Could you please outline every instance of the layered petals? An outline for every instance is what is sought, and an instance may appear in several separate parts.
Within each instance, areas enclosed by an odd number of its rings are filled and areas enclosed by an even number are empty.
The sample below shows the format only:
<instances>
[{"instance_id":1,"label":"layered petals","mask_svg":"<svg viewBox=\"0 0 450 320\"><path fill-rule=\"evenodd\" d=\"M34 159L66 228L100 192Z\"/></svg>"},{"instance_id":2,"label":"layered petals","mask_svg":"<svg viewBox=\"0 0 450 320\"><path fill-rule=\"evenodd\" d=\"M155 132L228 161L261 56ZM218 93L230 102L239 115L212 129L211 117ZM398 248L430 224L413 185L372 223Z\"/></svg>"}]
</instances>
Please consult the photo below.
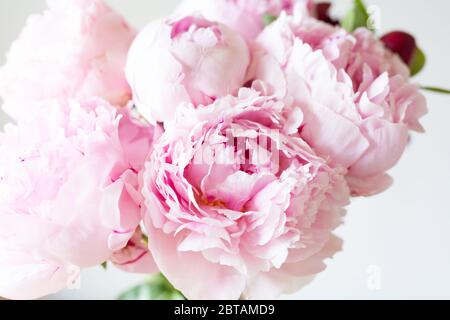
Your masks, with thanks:
<instances>
[{"instance_id":1,"label":"layered petals","mask_svg":"<svg viewBox=\"0 0 450 320\"><path fill-rule=\"evenodd\" d=\"M133 99L141 114L152 123L169 121L173 119L177 109L180 105L188 103L196 106L209 104L219 97L236 93L239 88L244 85L245 76L249 63L250 55L247 45L240 35L224 25L209 21L197 16L188 16L178 19L169 19L153 22L141 31L130 50L126 70L127 78L133 90Z\"/></svg>"},{"instance_id":2,"label":"layered petals","mask_svg":"<svg viewBox=\"0 0 450 320\"><path fill-rule=\"evenodd\" d=\"M288 133L283 129L285 104L273 97L268 97L258 90L242 88L237 97L228 96L218 100L212 106L196 109L188 108L181 109L175 120L168 125L148 161L143 177L143 193L145 200L144 222L149 235L149 247L159 268L172 284L190 299L237 299L241 297L254 298L253 288L267 287L259 293L265 298L299 287L324 268L323 260L333 254L323 254L332 238L332 231L339 225L350 194L344 178L345 170L333 169L313 152L297 133ZM290 288L280 287L272 292L269 279L273 277L293 280ZM298 267L295 277L290 270L290 263ZM221 283L221 290L217 290L209 283Z\"/></svg>"},{"instance_id":3,"label":"layered petals","mask_svg":"<svg viewBox=\"0 0 450 320\"><path fill-rule=\"evenodd\" d=\"M257 40L254 50L254 59L248 75L248 80L264 81L272 94L285 101L294 101L294 107L300 108L304 119L297 129L303 139L321 156L330 160L333 165L341 166L348 169L348 177L354 195L371 195L390 185L392 181L385 175L400 159L409 140L409 130L423 132L423 128L419 121L427 112L426 102L418 87L410 82L408 69L399 58L384 47L382 43L366 30L362 29L349 33L342 29L310 18L282 15L278 20L264 30Z\"/></svg>"},{"instance_id":4,"label":"layered petals","mask_svg":"<svg viewBox=\"0 0 450 320\"><path fill-rule=\"evenodd\" d=\"M81 100L93 97L100 97L119 107L125 106L131 98L131 92L125 78L124 69L128 50L135 36L135 32L127 24L122 17L113 11L101 0L48 0L48 9L41 14L30 17L18 40L14 42L8 54L6 65L0 69L0 95L4 102L3 109L16 120L33 117L37 111L37 101L52 100L57 99L63 101L69 98Z\"/></svg>"},{"instance_id":5,"label":"layered petals","mask_svg":"<svg viewBox=\"0 0 450 320\"><path fill-rule=\"evenodd\" d=\"M39 107L44 112L34 119L22 122L18 125L9 125L0 136L0 265L0 295L9 298L35 298L65 288L74 275L65 271L98 265L109 259L117 251L124 249L129 243L141 221L141 197L138 175L151 148L155 129L138 123L127 110L118 111L106 101L96 99L82 104L75 101L69 101L63 104L59 102L47 102ZM133 153L125 154L124 142L129 148L132 143L140 144L141 154ZM8 273L17 271L17 276L8 278Z\"/></svg>"},{"instance_id":6,"label":"layered petals","mask_svg":"<svg viewBox=\"0 0 450 320\"><path fill-rule=\"evenodd\" d=\"M210 20L219 22L240 33L249 42L253 41L264 28L264 16L269 15L275 17L279 16L282 12L286 12L290 14L296 11L308 16L314 9L313 1L309 0L217 0L213 1L205 0L184 0L176 10L176 14L180 15L193 14L200 14Z\"/></svg>"}]
</instances>

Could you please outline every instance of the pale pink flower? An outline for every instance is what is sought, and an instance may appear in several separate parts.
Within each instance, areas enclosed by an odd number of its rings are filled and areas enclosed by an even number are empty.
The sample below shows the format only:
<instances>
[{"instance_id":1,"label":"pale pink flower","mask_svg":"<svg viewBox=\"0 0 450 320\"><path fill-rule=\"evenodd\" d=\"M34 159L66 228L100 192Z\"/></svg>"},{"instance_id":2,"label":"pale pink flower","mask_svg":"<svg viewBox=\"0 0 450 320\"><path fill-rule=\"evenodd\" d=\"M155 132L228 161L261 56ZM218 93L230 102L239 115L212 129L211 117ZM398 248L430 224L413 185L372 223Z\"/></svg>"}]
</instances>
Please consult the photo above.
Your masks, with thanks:
<instances>
[{"instance_id":1,"label":"pale pink flower","mask_svg":"<svg viewBox=\"0 0 450 320\"><path fill-rule=\"evenodd\" d=\"M398 55L393 53L385 47L383 43L369 30L361 27L352 33L350 33L340 27L325 23L316 19L296 14L288 17L284 14L279 22L267 29L258 39L258 43L264 47L270 49L271 53L276 53L278 58L286 57L286 53L279 50L289 50L292 46L292 41L296 38L301 40L311 46L313 50L321 50L328 61L332 62L337 69L344 69L354 83L355 89L358 90L359 86L363 79L363 71L364 67L369 67L376 78L386 71L391 76L400 75L405 78L409 78L409 70ZM270 41L276 40L281 46L270 46Z\"/></svg>"},{"instance_id":2,"label":"pale pink flower","mask_svg":"<svg viewBox=\"0 0 450 320\"><path fill-rule=\"evenodd\" d=\"M258 37L254 52L254 61L249 73L249 80L264 80L269 86L272 94L282 99L293 99L296 107L301 109L304 119L298 130L302 138L321 156L330 160L333 165L343 166L348 169L348 181L354 195L370 195L383 191L391 184L391 178L385 173L394 166L401 157L409 140L409 130L424 131L418 120L427 112L425 97L420 94L418 86L410 82L407 70L398 57L387 51L381 44L362 30L349 34L343 30L310 18L298 17L290 17L283 15Z\"/></svg>"},{"instance_id":3,"label":"pale pink flower","mask_svg":"<svg viewBox=\"0 0 450 320\"><path fill-rule=\"evenodd\" d=\"M0 71L0 95L4 101L4 110L10 115L19 120L31 116L40 110L33 110L32 106L36 107L36 101L73 98L82 99L93 97L100 97L107 100L114 105L125 106L132 96L125 78L124 68L129 47L136 33L126 24L123 18L113 11L101 0L48 0L48 9L40 15L34 15L30 17L18 40L14 42L7 57L7 63Z\"/></svg>"},{"instance_id":4,"label":"pale pink flower","mask_svg":"<svg viewBox=\"0 0 450 320\"><path fill-rule=\"evenodd\" d=\"M71 284L80 269L101 264L110 258L114 252L121 250L129 243L141 221L140 207L142 198L139 192L138 172L142 169L144 159L150 151L155 130L139 124L131 118L127 110L118 111L106 102L99 100L92 100L82 104L72 101L66 103L47 102L39 106L40 110L35 119L25 120L18 125L8 125L0 138L0 296L16 299L37 298L60 290Z\"/></svg>"},{"instance_id":5,"label":"pale pink flower","mask_svg":"<svg viewBox=\"0 0 450 320\"><path fill-rule=\"evenodd\" d=\"M347 73L352 79L356 90L359 91L363 90L360 86L364 79L365 68L369 67L373 77L377 78L384 73L387 72L390 77L401 76L406 80L410 77L410 72L408 66L404 63L399 55L395 54L386 48L384 44L380 41L372 31L364 28L360 28L353 32L352 34L355 39L355 44L350 53L345 68Z\"/></svg>"},{"instance_id":6,"label":"pale pink flower","mask_svg":"<svg viewBox=\"0 0 450 320\"><path fill-rule=\"evenodd\" d=\"M197 17L188 16L177 20L170 20L156 21L145 28L137 37L130 50L126 71L127 77L133 91L133 99L142 115L152 123L171 120L179 106L184 103L191 103L196 106L202 104L209 104L219 97L235 93L243 85L250 58L248 47L240 35L223 25Z\"/></svg>"},{"instance_id":7,"label":"pale pink flower","mask_svg":"<svg viewBox=\"0 0 450 320\"><path fill-rule=\"evenodd\" d=\"M264 15L270 15L276 18L283 11L291 15L296 10L308 15L313 9L313 0L213 0L184 0L175 11L178 15L199 14L212 21L216 21L224 24L241 34L247 40L252 42L264 28Z\"/></svg>"},{"instance_id":8,"label":"pale pink flower","mask_svg":"<svg viewBox=\"0 0 450 320\"><path fill-rule=\"evenodd\" d=\"M324 259L331 256L340 249L340 241L331 234L339 224L349 199L349 192L341 169L331 169L324 160L316 156L309 147L296 133L292 134L282 124L284 117L284 103L253 90L243 88L238 97L228 96L217 100L213 105L197 109L189 108L180 109L175 122L171 123L156 145L143 174L143 192L146 210L144 221L149 237L149 247L159 268L169 281L189 299L239 299L274 298L284 292L293 292L311 281L314 276L325 268ZM296 122L302 120L292 113L291 118L294 130Z\"/></svg>"}]
</instances>

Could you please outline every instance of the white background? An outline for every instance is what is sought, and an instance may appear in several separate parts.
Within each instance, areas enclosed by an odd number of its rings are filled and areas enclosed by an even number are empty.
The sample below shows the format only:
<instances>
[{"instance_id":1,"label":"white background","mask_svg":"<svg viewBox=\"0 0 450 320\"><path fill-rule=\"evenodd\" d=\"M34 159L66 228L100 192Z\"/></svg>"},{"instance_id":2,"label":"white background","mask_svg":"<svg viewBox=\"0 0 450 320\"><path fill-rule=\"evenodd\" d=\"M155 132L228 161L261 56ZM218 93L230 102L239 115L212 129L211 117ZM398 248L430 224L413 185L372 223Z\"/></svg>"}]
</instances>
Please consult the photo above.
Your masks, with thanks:
<instances>
[{"instance_id":1,"label":"white background","mask_svg":"<svg viewBox=\"0 0 450 320\"><path fill-rule=\"evenodd\" d=\"M337 231L345 241L344 251L329 263L329 268L308 287L297 294L286 298L301 299L329 298L342 299L350 298L357 299L450 299L450 121L450 96L427 94L430 112L423 122L428 132L424 135L414 135L410 146L398 166L391 172L395 180L394 186L382 195L367 199L355 199L349 209L345 225ZM450 43L449 39L450 21L450 0L423 1L419 0L367 0L371 4L376 5L381 9L382 30L403 29L410 31L417 36L429 59L425 70L416 80L423 84L450 87ZM79 299L113 299L123 290L141 280L140 276L122 274L111 268L106 272L99 268L84 271L80 290L67 290L51 298ZM28 14L44 9L44 0L0 0L0 64L4 64L4 56L10 44L17 36ZM170 13L179 0L150 1L144 0L108 0L110 4L129 19L134 26L140 28L153 19ZM350 1L340 0L337 11L341 12ZM6 121L6 117L0 113L0 125Z\"/></svg>"}]
</instances>

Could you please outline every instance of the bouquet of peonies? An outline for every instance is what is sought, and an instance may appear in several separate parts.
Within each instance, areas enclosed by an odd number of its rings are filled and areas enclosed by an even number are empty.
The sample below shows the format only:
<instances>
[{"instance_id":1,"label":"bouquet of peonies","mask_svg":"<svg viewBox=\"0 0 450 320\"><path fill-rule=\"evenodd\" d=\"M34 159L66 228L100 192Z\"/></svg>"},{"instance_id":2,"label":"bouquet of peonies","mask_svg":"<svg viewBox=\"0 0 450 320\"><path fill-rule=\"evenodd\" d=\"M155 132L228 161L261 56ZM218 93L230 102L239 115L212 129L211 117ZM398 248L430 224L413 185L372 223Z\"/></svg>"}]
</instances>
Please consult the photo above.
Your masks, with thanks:
<instances>
[{"instance_id":1,"label":"bouquet of peonies","mask_svg":"<svg viewBox=\"0 0 450 320\"><path fill-rule=\"evenodd\" d=\"M393 181L386 172L398 162L408 144L411 131L424 132L419 120L427 111L426 100L410 77L422 69L425 59L413 36L396 31L379 38L366 22L371 20L362 2L358 0L340 23L328 14L330 4L301 0L184 0L172 16L153 22L138 34L101 0L48 0L48 11L31 17L18 40L13 44L5 66L0 71L0 92L4 110L17 122L6 126L0 137L0 296L12 299L34 299L62 290L78 280L81 269L108 263L129 272L157 275L122 298L135 298L147 287L148 298L229 299L269 299L301 289L326 267L324 261L340 250L342 243L333 233L342 221L351 196L371 196L387 189Z\"/></svg>"}]
</instances>

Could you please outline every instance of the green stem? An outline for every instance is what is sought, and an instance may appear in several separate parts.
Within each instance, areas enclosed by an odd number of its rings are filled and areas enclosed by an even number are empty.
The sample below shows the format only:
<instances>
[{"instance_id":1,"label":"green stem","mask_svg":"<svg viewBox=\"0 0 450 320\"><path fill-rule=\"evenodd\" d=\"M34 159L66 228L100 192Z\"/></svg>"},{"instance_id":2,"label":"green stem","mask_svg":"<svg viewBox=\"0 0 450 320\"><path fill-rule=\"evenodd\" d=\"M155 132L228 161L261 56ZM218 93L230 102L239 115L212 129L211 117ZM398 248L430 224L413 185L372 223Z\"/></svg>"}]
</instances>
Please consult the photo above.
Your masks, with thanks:
<instances>
[{"instance_id":1,"label":"green stem","mask_svg":"<svg viewBox=\"0 0 450 320\"><path fill-rule=\"evenodd\" d=\"M450 94L450 90L448 89L442 88L431 86L422 86L421 89L424 90L436 93L445 94Z\"/></svg>"}]
</instances>

